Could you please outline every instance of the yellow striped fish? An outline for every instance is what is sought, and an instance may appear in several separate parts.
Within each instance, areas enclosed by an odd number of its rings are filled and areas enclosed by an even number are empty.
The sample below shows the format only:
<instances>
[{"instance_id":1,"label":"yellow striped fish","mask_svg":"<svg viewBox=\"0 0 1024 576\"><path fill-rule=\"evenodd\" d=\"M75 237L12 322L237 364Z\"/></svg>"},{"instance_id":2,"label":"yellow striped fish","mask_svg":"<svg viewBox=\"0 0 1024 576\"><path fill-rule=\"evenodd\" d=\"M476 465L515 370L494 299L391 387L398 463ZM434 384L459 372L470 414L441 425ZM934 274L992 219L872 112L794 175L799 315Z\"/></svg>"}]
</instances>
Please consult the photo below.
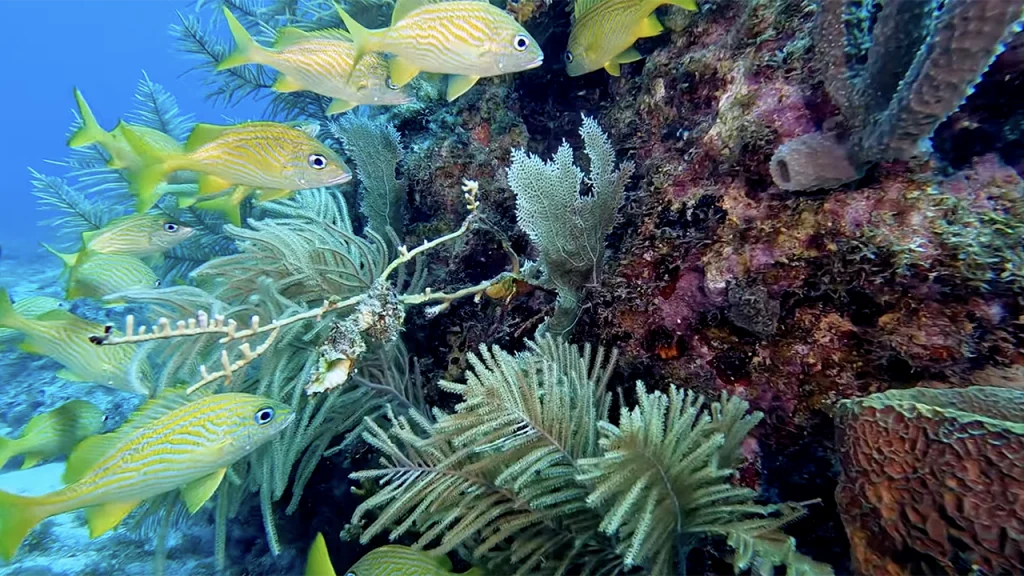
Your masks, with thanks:
<instances>
[{"instance_id":1,"label":"yellow striped fish","mask_svg":"<svg viewBox=\"0 0 1024 576\"><path fill-rule=\"evenodd\" d=\"M398 0L395 6L390 27L376 30L367 30L338 7L339 12L355 43L357 62L363 54L385 52L391 54L389 62L390 80L396 86L403 86L420 72L448 74L447 100L453 100L471 88L480 78L518 72L538 67L543 63L543 53L539 45L521 25L508 13L484 1L462 0L441 1L433 0Z\"/></svg>"},{"instance_id":2,"label":"yellow striped fish","mask_svg":"<svg viewBox=\"0 0 1024 576\"><path fill-rule=\"evenodd\" d=\"M33 296L20 299L12 305L16 313L26 318L35 318L51 310L57 309L63 307L63 301L59 299L45 296ZM0 347L16 342L20 340L20 333L16 331L5 328L0 328Z\"/></svg>"},{"instance_id":3,"label":"yellow striped fish","mask_svg":"<svg viewBox=\"0 0 1024 576\"><path fill-rule=\"evenodd\" d=\"M194 232L193 228L175 221L164 215L154 214L133 214L114 219L99 230L82 233L83 250L96 253L129 256L139 258L158 255L181 243Z\"/></svg>"},{"instance_id":4,"label":"yellow striped fish","mask_svg":"<svg viewBox=\"0 0 1024 576\"><path fill-rule=\"evenodd\" d=\"M268 194L284 191L293 191L341 184L351 179L351 171L331 149L303 130L280 123L259 121L227 126L200 124L195 126L186 143L184 153L170 153L151 147L129 127L122 132L129 144L143 156L146 166L131 178L131 190L138 198L137 209L141 212L148 210L158 199L157 187L173 172L185 170L198 172L199 196L212 195L238 185L258 188Z\"/></svg>"},{"instance_id":5,"label":"yellow striped fish","mask_svg":"<svg viewBox=\"0 0 1024 576\"><path fill-rule=\"evenodd\" d=\"M452 562L444 555L432 554L406 546L396 545L385 545L372 550L355 563L346 573L358 576L450 576L454 574ZM484 576L484 572L480 568L474 567L460 574L464 576Z\"/></svg>"},{"instance_id":6,"label":"yellow striped fish","mask_svg":"<svg viewBox=\"0 0 1024 576\"><path fill-rule=\"evenodd\" d=\"M49 357L64 366L56 375L66 380L96 383L133 393L148 394L150 374L148 365L143 358L133 365L136 345L98 346L89 341L89 335L103 334L105 326L90 322L62 309L52 310L32 319L21 316L16 312L5 289L0 288L0 326L20 332L25 337L19 348L28 353Z\"/></svg>"},{"instance_id":7,"label":"yellow striped fish","mask_svg":"<svg viewBox=\"0 0 1024 576\"><path fill-rule=\"evenodd\" d=\"M132 290L151 289L159 286L159 281L152 269L138 258L130 256L97 253L86 251L73 254L59 252L44 244L46 249L63 261L68 280L65 296L67 300L82 298L92 298L98 300L105 307L115 306L125 303L122 299L107 298L114 294Z\"/></svg>"},{"instance_id":8,"label":"yellow striped fish","mask_svg":"<svg viewBox=\"0 0 1024 576\"><path fill-rule=\"evenodd\" d=\"M112 131L105 131L99 124L80 91L75 87L74 94L83 125L69 138L68 145L74 148L96 144L105 150L110 157L108 167L132 172L141 169L143 165L140 156L124 138L123 131L127 128L134 129L139 138L147 142L148 146L169 152L182 150L182 145L172 137L158 130L143 126L130 124L120 121Z\"/></svg>"},{"instance_id":9,"label":"yellow striped fish","mask_svg":"<svg viewBox=\"0 0 1024 576\"><path fill-rule=\"evenodd\" d=\"M240 393L213 394L188 403L181 390L168 390L142 406L134 417L113 433L92 437L82 442L69 456L64 476L67 486L42 496L21 496L0 491L0 558L11 559L30 530L48 517L84 508L91 539L117 526L125 516L146 499L178 489L190 512L196 512L215 492L230 465L272 438L292 422L294 415L287 405L263 397Z\"/></svg>"},{"instance_id":10,"label":"yellow striped fish","mask_svg":"<svg viewBox=\"0 0 1024 576\"><path fill-rule=\"evenodd\" d=\"M620 75L620 64L636 61L643 58L633 46L638 38L657 36L665 30L653 12L661 5L672 4L692 11L697 9L695 0L576 0L574 7L574 20L564 58L568 75L577 76L602 68L615 77Z\"/></svg>"},{"instance_id":11,"label":"yellow striped fish","mask_svg":"<svg viewBox=\"0 0 1024 576\"><path fill-rule=\"evenodd\" d=\"M412 97L406 88L397 86L389 81L387 61L380 54L368 54L355 66L355 47L348 33L338 28L308 32L293 28L279 29L277 40L272 48L266 48L255 42L225 5L223 10L236 44L237 49L217 66L217 72L246 64L260 64L268 66L280 72L271 89L280 92L310 91L333 98L326 112L330 115L344 112L358 105L396 105L411 102Z\"/></svg>"},{"instance_id":12,"label":"yellow striped fish","mask_svg":"<svg viewBox=\"0 0 1024 576\"><path fill-rule=\"evenodd\" d=\"M67 454L80 442L87 437L101 433L107 416L97 407L85 400L71 400L52 410L35 416L26 424L18 438L0 438L0 469L10 458L24 454L22 469L31 467L43 460Z\"/></svg>"}]
</instances>

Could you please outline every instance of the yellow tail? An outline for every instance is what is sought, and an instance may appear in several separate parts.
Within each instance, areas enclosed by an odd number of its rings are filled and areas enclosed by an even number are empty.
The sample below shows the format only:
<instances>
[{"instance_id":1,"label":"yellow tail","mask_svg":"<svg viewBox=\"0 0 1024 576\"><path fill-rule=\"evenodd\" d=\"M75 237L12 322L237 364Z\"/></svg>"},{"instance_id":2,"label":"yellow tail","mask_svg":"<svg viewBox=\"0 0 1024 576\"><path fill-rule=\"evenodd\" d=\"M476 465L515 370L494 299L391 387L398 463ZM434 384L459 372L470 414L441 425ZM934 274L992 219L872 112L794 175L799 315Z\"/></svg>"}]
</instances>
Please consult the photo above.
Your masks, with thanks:
<instances>
[{"instance_id":1,"label":"yellow tail","mask_svg":"<svg viewBox=\"0 0 1024 576\"><path fill-rule=\"evenodd\" d=\"M306 569L303 576L337 576L330 559L324 538L322 534L318 532L308 552Z\"/></svg>"},{"instance_id":2,"label":"yellow tail","mask_svg":"<svg viewBox=\"0 0 1024 576\"><path fill-rule=\"evenodd\" d=\"M335 2L336 8L348 31L351 36L355 48L355 52L353 60L353 70L365 54L373 52L375 48L374 41L374 34L377 30L370 30L361 25L350 16Z\"/></svg>"},{"instance_id":3,"label":"yellow tail","mask_svg":"<svg viewBox=\"0 0 1024 576\"><path fill-rule=\"evenodd\" d=\"M68 146L76 148L96 143L100 143L109 138L109 133L101 128L87 103L79 90L75 87L74 94L78 107L81 118L82 125L68 140Z\"/></svg>"},{"instance_id":4,"label":"yellow tail","mask_svg":"<svg viewBox=\"0 0 1024 576\"><path fill-rule=\"evenodd\" d=\"M9 459L17 455L17 447L14 440L0 437L0 468L3 468Z\"/></svg>"},{"instance_id":5,"label":"yellow tail","mask_svg":"<svg viewBox=\"0 0 1024 576\"><path fill-rule=\"evenodd\" d=\"M0 327L20 331L23 319L14 308L13 304L6 289L0 287Z\"/></svg>"},{"instance_id":6,"label":"yellow tail","mask_svg":"<svg viewBox=\"0 0 1024 576\"><path fill-rule=\"evenodd\" d=\"M39 243L48 251L61 259L64 265L64 274L76 265L79 257L81 253L63 253L56 250L44 243Z\"/></svg>"},{"instance_id":7,"label":"yellow tail","mask_svg":"<svg viewBox=\"0 0 1024 576\"><path fill-rule=\"evenodd\" d=\"M261 58L268 50L255 42L252 37L227 7L223 5L223 12L226 18L236 46L235 50L216 66L215 70L220 71L247 64L256 64L263 63Z\"/></svg>"},{"instance_id":8,"label":"yellow tail","mask_svg":"<svg viewBox=\"0 0 1024 576\"><path fill-rule=\"evenodd\" d=\"M49 515L38 506L35 498L17 495L0 491L0 558L10 560L15 554L26 536L35 526Z\"/></svg>"},{"instance_id":9,"label":"yellow tail","mask_svg":"<svg viewBox=\"0 0 1024 576\"><path fill-rule=\"evenodd\" d=\"M130 184L130 192L137 197L136 208L138 213L143 213L149 210L156 203L160 196L157 189L161 184L165 183L169 174L177 170L177 155L156 148L144 139L130 127L126 125L122 128L121 132L126 142L139 157L143 167L126 176Z\"/></svg>"}]
</instances>

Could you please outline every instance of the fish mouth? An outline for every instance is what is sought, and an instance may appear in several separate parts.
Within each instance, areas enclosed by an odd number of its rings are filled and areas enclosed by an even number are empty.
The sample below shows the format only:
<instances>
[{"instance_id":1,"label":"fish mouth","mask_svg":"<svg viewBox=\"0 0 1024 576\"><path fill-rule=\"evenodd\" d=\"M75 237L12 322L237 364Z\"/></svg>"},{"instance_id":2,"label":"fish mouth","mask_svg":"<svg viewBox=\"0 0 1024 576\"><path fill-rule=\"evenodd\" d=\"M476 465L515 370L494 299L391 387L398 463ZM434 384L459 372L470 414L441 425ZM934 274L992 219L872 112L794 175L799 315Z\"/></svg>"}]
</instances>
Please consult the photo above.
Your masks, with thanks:
<instances>
[{"instance_id":1,"label":"fish mouth","mask_svg":"<svg viewBox=\"0 0 1024 576\"><path fill-rule=\"evenodd\" d=\"M330 180L328 185L337 185L342 184L348 182L352 179L352 173L345 173Z\"/></svg>"},{"instance_id":2,"label":"fish mouth","mask_svg":"<svg viewBox=\"0 0 1024 576\"><path fill-rule=\"evenodd\" d=\"M536 68L542 65L544 60L543 54L537 58L537 59L530 63L526 65L525 70Z\"/></svg>"}]
</instances>

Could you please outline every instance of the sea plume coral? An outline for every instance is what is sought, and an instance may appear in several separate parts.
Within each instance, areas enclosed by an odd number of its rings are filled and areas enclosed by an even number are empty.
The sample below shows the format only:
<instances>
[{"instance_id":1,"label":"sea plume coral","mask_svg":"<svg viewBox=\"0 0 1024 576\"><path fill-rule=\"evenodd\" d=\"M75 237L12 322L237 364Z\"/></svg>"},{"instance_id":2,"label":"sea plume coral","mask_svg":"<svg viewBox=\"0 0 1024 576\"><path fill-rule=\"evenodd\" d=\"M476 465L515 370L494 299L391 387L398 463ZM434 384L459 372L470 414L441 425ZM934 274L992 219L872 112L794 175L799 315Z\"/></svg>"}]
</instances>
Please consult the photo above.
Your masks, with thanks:
<instances>
[{"instance_id":1,"label":"sea plume coral","mask_svg":"<svg viewBox=\"0 0 1024 576\"><path fill-rule=\"evenodd\" d=\"M887 575L930 573L960 574L970 566L992 575L1024 572L1024 515L1018 502L1024 470L1024 392L992 387L942 390L921 388L890 391L839 403L837 410L837 447L843 472L836 495L853 550L854 565L860 574Z\"/></svg>"},{"instance_id":2,"label":"sea plume coral","mask_svg":"<svg viewBox=\"0 0 1024 576\"><path fill-rule=\"evenodd\" d=\"M548 335L529 343L529 350L516 356L487 345L468 358L472 367L465 384L442 381L441 387L462 397L453 414L434 410L435 423L414 412L406 416L389 415L389 430L367 420L364 439L382 453L378 467L353 473L352 478L378 480L381 489L359 506L352 520L355 525L374 510L377 517L361 536L363 542L386 530L393 539L412 530L420 534L417 546L430 546L445 552L464 545L472 552L473 560L503 571L514 565L517 574L620 574L637 565L657 575L683 571L688 549L716 536L737 550L733 562L737 571L753 567L763 572L784 564L795 574L831 574L831 569L795 552L795 543L778 529L804 513L800 504L756 505L753 491L732 484L735 469L742 461L739 446L761 416L747 413L747 403L724 394L707 409L701 396L672 387L667 395L637 385L637 407L622 407L617 425L610 422L607 383L615 357L585 345L582 349Z\"/></svg>"}]
</instances>

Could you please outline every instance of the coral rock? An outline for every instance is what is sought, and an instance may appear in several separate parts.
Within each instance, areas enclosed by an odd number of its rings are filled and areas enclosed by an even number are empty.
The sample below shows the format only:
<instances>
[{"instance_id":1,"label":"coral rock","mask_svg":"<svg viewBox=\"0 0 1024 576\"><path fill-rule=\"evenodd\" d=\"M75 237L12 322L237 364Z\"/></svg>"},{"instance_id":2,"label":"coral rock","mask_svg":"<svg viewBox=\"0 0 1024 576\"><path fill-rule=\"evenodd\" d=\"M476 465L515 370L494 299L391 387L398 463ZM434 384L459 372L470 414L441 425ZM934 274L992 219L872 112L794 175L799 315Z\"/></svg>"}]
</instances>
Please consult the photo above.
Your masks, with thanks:
<instances>
[{"instance_id":1,"label":"coral rock","mask_svg":"<svg viewBox=\"0 0 1024 576\"><path fill-rule=\"evenodd\" d=\"M1024 482L1024 392L1004 388L978 387L965 389L939 390L920 388L890 391L837 404L837 444L842 470L837 499L852 546L854 566L859 574L963 573L980 570L991 574L1024 573L1024 506L1020 505Z\"/></svg>"}]
</instances>

